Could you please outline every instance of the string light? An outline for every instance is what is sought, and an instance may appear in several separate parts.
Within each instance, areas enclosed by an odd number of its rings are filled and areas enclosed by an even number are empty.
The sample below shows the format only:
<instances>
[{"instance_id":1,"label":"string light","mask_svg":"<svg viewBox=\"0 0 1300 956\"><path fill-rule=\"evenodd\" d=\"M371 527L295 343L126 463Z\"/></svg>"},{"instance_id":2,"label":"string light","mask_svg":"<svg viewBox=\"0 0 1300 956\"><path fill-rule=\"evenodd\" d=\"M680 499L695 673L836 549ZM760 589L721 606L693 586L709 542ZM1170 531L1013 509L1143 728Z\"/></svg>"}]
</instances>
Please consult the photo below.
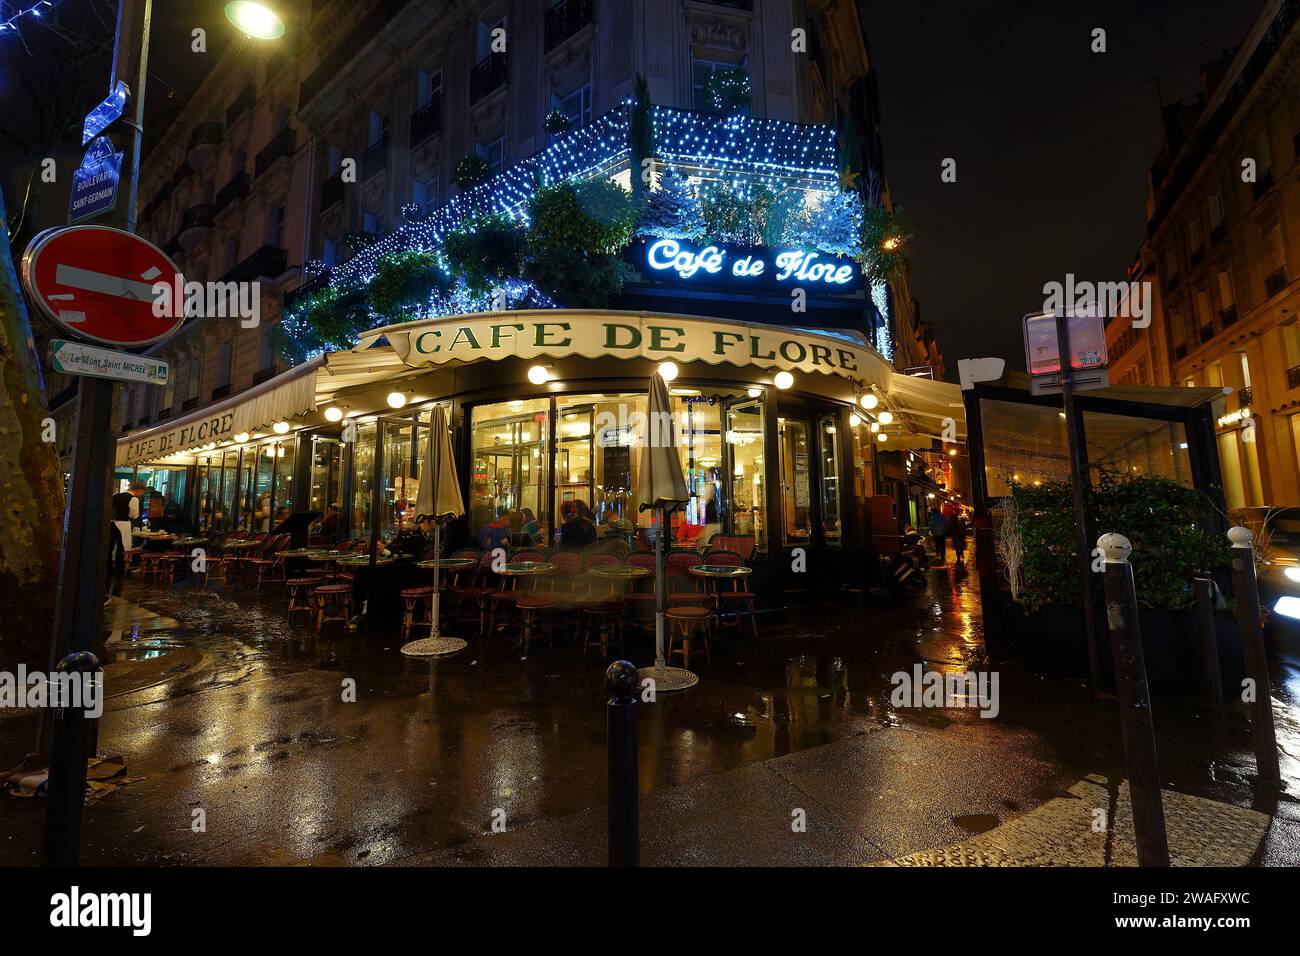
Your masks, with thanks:
<instances>
[{"instance_id":1,"label":"string light","mask_svg":"<svg viewBox=\"0 0 1300 956\"><path fill-rule=\"evenodd\" d=\"M381 258L399 251L432 251L446 269L442 251L447 236L476 219L500 215L525 228L529 225L528 207L539 188L565 182L633 172L629 137L635 101L630 98L589 125L561 134L546 148L450 199L425 217L411 207L391 232L359 250L347 261L324 274L324 280L334 287L366 286L374 279ZM837 134L833 126L806 124L741 115L721 116L665 107L650 107L656 160L679 167L697 183L709 178L726 182L740 197L762 187L780 190L795 187L810 192L809 201L839 191ZM459 283L451 294L433 294L421 317L436 317L499 309L493 295L471 295ZM889 291L884 282L872 283L869 296L877 311L869 343L888 361L893 361ZM557 308L557 304L526 280L506 279L495 292L504 294L507 308ZM285 332L296 339L295 328L308 332L311 318L288 308L284 317ZM375 316L376 324L388 323L392 317Z\"/></svg>"},{"instance_id":2,"label":"string light","mask_svg":"<svg viewBox=\"0 0 1300 956\"><path fill-rule=\"evenodd\" d=\"M58 0L41 0L29 7L21 9L11 15L5 20L0 22L0 34L10 31L18 31L17 23L23 16L30 16L39 20L43 15L43 10L53 8Z\"/></svg>"}]
</instances>

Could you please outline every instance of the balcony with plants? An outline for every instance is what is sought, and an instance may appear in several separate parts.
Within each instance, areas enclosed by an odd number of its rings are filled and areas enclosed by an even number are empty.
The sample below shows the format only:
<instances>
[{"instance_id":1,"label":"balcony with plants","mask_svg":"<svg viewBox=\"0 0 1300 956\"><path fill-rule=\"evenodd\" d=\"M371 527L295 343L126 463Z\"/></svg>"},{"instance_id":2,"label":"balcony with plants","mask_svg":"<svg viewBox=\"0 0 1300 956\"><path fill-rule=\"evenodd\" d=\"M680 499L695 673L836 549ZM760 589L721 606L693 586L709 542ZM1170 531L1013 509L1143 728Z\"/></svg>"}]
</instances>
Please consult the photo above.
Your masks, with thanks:
<instances>
[{"instance_id":1,"label":"balcony with plants","mask_svg":"<svg viewBox=\"0 0 1300 956\"><path fill-rule=\"evenodd\" d=\"M381 325L500 308L502 295L507 308L605 308L616 302L626 285L641 278L626 252L634 242L670 239L686 245L716 243L755 247L780 247L856 265L878 304L886 284L905 267L909 235L902 212L863 202L854 165L840 156L852 156L833 127L751 117L740 112L716 115L650 105L643 93L587 125L559 135L546 149L493 175L486 160L471 153L456 168L457 193L432 211L409 206L391 232L355 248L351 258L327 272L319 261L306 263L303 293L293 296L278 330L280 351L296 363L323 351L353 348L359 333ZM887 327L877 331L874 345L888 359L893 353ZM649 183L632 172L652 169Z\"/></svg>"}]
</instances>

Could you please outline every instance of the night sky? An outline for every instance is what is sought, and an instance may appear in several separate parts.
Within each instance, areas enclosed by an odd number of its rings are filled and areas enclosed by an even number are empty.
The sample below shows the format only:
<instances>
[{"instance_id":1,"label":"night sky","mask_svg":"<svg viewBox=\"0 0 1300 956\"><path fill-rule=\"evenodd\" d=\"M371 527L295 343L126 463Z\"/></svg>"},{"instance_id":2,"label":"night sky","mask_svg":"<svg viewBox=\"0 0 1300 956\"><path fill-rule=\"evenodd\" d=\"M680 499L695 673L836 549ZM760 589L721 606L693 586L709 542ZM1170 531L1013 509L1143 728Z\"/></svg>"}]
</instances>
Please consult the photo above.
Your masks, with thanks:
<instances>
[{"instance_id":1,"label":"night sky","mask_svg":"<svg viewBox=\"0 0 1300 956\"><path fill-rule=\"evenodd\" d=\"M1146 172L1163 142L1154 76L1158 78L1165 103L1194 99L1200 89L1199 65L1240 42L1263 5L1259 0L1113 0L1085 3L966 0L951 2L862 0L861 6L880 89L886 174L915 232L910 261L913 295L921 302L922 318L933 322L951 381L959 358L1001 354L1012 368L1024 369L1019 318L1042 307L1042 285L1070 273L1094 281L1123 279L1145 233ZM940 165L945 156L957 159L957 183L941 183ZM1093 28L1107 29L1108 53L1090 53Z\"/></svg>"}]
</instances>

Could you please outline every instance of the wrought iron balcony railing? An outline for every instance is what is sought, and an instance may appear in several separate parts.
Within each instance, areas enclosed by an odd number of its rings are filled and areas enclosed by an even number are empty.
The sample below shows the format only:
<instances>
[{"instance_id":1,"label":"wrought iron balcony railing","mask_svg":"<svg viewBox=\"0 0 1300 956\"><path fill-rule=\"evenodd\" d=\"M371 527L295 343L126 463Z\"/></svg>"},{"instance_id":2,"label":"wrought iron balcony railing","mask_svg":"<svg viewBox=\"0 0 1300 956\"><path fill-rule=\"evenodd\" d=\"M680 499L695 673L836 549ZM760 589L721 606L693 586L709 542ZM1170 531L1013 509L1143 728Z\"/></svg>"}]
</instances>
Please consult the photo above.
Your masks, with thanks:
<instances>
[{"instance_id":1,"label":"wrought iron balcony railing","mask_svg":"<svg viewBox=\"0 0 1300 956\"><path fill-rule=\"evenodd\" d=\"M544 49L548 52L593 22L593 0L562 0L545 11Z\"/></svg>"},{"instance_id":2,"label":"wrought iron balcony railing","mask_svg":"<svg viewBox=\"0 0 1300 956\"><path fill-rule=\"evenodd\" d=\"M1288 388L1291 389L1300 388L1300 365L1287 368L1286 373Z\"/></svg>"},{"instance_id":3,"label":"wrought iron balcony railing","mask_svg":"<svg viewBox=\"0 0 1300 956\"><path fill-rule=\"evenodd\" d=\"M506 82L507 68L507 55L503 53L491 53L471 69L470 80L470 101L475 102L502 86Z\"/></svg>"},{"instance_id":4,"label":"wrought iron balcony railing","mask_svg":"<svg viewBox=\"0 0 1300 956\"><path fill-rule=\"evenodd\" d=\"M209 228L213 226L216 209L213 204L200 204L189 207L182 216L181 230Z\"/></svg>"},{"instance_id":5,"label":"wrought iron balcony railing","mask_svg":"<svg viewBox=\"0 0 1300 956\"><path fill-rule=\"evenodd\" d=\"M1258 174L1256 181L1251 186L1253 199L1257 201L1261 198L1273 187L1274 181L1273 173L1271 168Z\"/></svg>"},{"instance_id":6,"label":"wrought iron balcony railing","mask_svg":"<svg viewBox=\"0 0 1300 956\"><path fill-rule=\"evenodd\" d=\"M342 201L344 193L344 186L341 171L328 178L322 183L320 208L324 210Z\"/></svg>"},{"instance_id":7,"label":"wrought iron balcony railing","mask_svg":"<svg viewBox=\"0 0 1300 956\"><path fill-rule=\"evenodd\" d=\"M386 133L380 140L366 149L362 156L361 167L363 181L367 180L386 170L388 165L389 143L388 135Z\"/></svg>"},{"instance_id":8,"label":"wrought iron balcony railing","mask_svg":"<svg viewBox=\"0 0 1300 956\"><path fill-rule=\"evenodd\" d=\"M1211 245L1216 245L1226 237L1226 223L1221 221L1213 227L1209 233L1209 237Z\"/></svg>"},{"instance_id":9,"label":"wrought iron balcony railing","mask_svg":"<svg viewBox=\"0 0 1300 956\"><path fill-rule=\"evenodd\" d=\"M241 171L232 176L230 180L217 192L215 200L215 211L219 212L231 203L237 200L242 199L247 195L249 180L247 172Z\"/></svg>"},{"instance_id":10,"label":"wrought iron balcony railing","mask_svg":"<svg viewBox=\"0 0 1300 956\"><path fill-rule=\"evenodd\" d=\"M428 103L421 107L412 114L410 120L410 145L417 145L440 131L441 127L441 96L435 95Z\"/></svg>"},{"instance_id":11,"label":"wrought iron balcony railing","mask_svg":"<svg viewBox=\"0 0 1300 956\"><path fill-rule=\"evenodd\" d=\"M1250 406L1253 402L1253 386L1248 385L1240 389L1238 393L1239 397L1239 407L1244 408Z\"/></svg>"},{"instance_id":12,"label":"wrought iron balcony railing","mask_svg":"<svg viewBox=\"0 0 1300 956\"><path fill-rule=\"evenodd\" d=\"M292 127L285 127L256 155L254 177L259 177L272 167L279 159L292 156L295 148L295 134Z\"/></svg>"},{"instance_id":13,"label":"wrought iron balcony railing","mask_svg":"<svg viewBox=\"0 0 1300 956\"><path fill-rule=\"evenodd\" d=\"M1280 267L1266 277L1264 281L1265 288L1268 296L1271 297L1279 292L1286 286L1288 279L1285 265Z\"/></svg>"},{"instance_id":14,"label":"wrought iron balcony railing","mask_svg":"<svg viewBox=\"0 0 1300 956\"><path fill-rule=\"evenodd\" d=\"M215 122L208 122L197 125L192 132L189 141L189 150L202 146L221 146L223 138L223 125Z\"/></svg>"},{"instance_id":15,"label":"wrought iron balcony railing","mask_svg":"<svg viewBox=\"0 0 1300 956\"><path fill-rule=\"evenodd\" d=\"M1233 324L1237 319L1237 311L1235 305L1231 305L1219 311L1220 328L1226 328Z\"/></svg>"},{"instance_id":16,"label":"wrought iron balcony railing","mask_svg":"<svg viewBox=\"0 0 1300 956\"><path fill-rule=\"evenodd\" d=\"M221 282L249 282L264 278L273 279L285 273L287 265L287 251L281 248L264 245L221 277Z\"/></svg>"},{"instance_id":17,"label":"wrought iron balcony railing","mask_svg":"<svg viewBox=\"0 0 1300 956\"><path fill-rule=\"evenodd\" d=\"M227 127L231 126L252 104L254 96L252 86L246 86L227 109L225 120Z\"/></svg>"}]
</instances>

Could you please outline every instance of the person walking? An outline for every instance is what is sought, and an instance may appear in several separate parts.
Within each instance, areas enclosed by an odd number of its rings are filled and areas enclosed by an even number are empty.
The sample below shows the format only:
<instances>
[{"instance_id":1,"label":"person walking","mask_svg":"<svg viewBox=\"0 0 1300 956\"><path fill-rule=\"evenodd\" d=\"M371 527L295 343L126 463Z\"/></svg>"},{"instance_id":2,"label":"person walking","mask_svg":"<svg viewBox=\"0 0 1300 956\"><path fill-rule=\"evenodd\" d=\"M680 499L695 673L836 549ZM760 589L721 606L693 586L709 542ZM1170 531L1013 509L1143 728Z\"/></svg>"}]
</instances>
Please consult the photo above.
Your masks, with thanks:
<instances>
[{"instance_id":1,"label":"person walking","mask_svg":"<svg viewBox=\"0 0 1300 956\"><path fill-rule=\"evenodd\" d=\"M125 574L125 563L126 551L130 549L133 543L132 522L140 517L140 506L138 497L130 491L123 491L111 496L112 531L110 545L110 574L121 576Z\"/></svg>"},{"instance_id":2,"label":"person walking","mask_svg":"<svg viewBox=\"0 0 1300 956\"><path fill-rule=\"evenodd\" d=\"M964 555L969 530L967 520L960 510L954 515L951 525L951 532L954 552L956 557L956 562L959 567L964 567Z\"/></svg>"},{"instance_id":3,"label":"person walking","mask_svg":"<svg viewBox=\"0 0 1300 956\"><path fill-rule=\"evenodd\" d=\"M946 540L949 530L949 523L947 518L936 504L932 509L930 515L930 528L937 559L940 564L946 564Z\"/></svg>"}]
</instances>

